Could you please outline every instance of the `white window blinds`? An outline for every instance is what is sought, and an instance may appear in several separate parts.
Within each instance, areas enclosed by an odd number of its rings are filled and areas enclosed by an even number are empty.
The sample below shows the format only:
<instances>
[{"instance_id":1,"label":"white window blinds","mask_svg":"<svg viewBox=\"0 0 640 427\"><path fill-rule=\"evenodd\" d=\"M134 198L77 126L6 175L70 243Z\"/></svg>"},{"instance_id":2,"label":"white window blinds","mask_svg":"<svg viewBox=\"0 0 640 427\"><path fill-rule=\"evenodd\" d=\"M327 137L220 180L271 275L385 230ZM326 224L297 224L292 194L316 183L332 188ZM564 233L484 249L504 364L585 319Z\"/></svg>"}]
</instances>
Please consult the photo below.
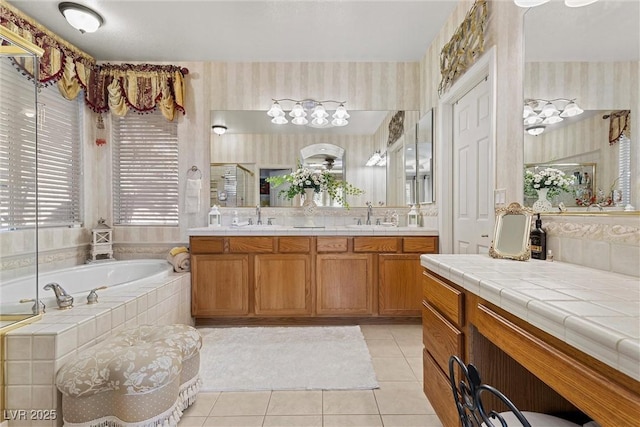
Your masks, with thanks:
<instances>
[{"instance_id":1,"label":"white window blinds","mask_svg":"<svg viewBox=\"0 0 640 427\"><path fill-rule=\"evenodd\" d=\"M33 82L18 72L10 58L1 58L0 63L0 158L0 229L28 228L36 225L36 208L39 226L69 226L81 223L81 105L82 95L72 102L63 98L55 85L43 87L37 92L37 116L35 106L36 96ZM37 126L37 153L36 148L36 122ZM37 181L37 208L36 203L36 177Z\"/></svg>"},{"instance_id":2,"label":"white window blinds","mask_svg":"<svg viewBox=\"0 0 640 427\"><path fill-rule=\"evenodd\" d=\"M114 186L113 190L114 202L114 224L125 225L178 225L179 213L178 202L179 198L177 122L168 122L158 110L144 115L129 113L123 117L112 116L113 124L113 166Z\"/></svg>"}]
</instances>

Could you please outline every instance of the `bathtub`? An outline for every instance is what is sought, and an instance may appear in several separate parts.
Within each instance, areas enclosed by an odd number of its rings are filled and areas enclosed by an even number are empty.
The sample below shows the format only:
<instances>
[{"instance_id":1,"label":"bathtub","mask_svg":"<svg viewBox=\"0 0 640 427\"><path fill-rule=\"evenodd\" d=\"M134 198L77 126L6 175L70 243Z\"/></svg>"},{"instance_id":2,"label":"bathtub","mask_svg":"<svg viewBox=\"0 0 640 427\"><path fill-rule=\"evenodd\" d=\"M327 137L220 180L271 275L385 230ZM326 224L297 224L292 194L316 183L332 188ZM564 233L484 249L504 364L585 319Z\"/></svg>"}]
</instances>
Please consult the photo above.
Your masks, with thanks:
<instances>
[{"instance_id":1,"label":"bathtub","mask_svg":"<svg viewBox=\"0 0 640 427\"><path fill-rule=\"evenodd\" d=\"M47 310L57 308L57 303L53 291L42 289L47 284L53 282L58 283L66 292L74 297L74 304L86 303L86 298L90 290L98 287L107 286L106 290L99 291L99 295L104 295L115 288L121 289L124 287L150 280L158 280L169 276L173 269L170 263L164 260L154 259L147 259L143 260L113 261L82 265L39 274L38 281L38 289L39 299L46 305ZM19 303L21 299L30 298L34 296L33 288L34 278L31 276L4 282L0 285L0 312L4 314L21 313L29 313L33 303L27 304Z\"/></svg>"}]
</instances>

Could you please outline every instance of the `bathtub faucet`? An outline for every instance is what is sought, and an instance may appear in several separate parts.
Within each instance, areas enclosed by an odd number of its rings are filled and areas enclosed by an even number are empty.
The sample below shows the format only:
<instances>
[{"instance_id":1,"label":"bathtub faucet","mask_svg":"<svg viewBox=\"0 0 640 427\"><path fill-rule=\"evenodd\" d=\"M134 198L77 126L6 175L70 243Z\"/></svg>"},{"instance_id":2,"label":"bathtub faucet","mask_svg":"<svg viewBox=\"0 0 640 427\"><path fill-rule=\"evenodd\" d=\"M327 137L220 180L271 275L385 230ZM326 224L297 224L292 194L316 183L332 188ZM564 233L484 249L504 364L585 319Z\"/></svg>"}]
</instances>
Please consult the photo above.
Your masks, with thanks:
<instances>
[{"instance_id":1,"label":"bathtub faucet","mask_svg":"<svg viewBox=\"0 0 640 427\"><path fill-rule=\"evenodd\" d=\"M66 292L59 284L53 282L44 286L43 290L51 290L55 293L56 299L59 309L69 309L73 307L73 301L74 301L73 297Z\"/></svg>"}]
</instances>

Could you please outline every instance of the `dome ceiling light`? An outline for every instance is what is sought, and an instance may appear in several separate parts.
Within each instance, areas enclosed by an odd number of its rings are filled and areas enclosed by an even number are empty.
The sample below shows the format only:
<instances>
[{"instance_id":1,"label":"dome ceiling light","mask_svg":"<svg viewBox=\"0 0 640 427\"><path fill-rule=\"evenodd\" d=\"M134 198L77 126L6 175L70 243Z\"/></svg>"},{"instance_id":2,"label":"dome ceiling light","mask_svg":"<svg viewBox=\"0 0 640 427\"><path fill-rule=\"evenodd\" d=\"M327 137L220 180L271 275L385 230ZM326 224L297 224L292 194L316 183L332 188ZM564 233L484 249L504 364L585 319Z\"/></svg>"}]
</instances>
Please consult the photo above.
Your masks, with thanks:
<instances>
[{"instance_id":1,"label":"dome ceiling light","mask_svg":"<svg viewBox=\"0 0 640 427\"><path fill-rule=\"evenodd\" d=\"M213 125L212 128L213 132L217 134L218 135L222 135L226 133L227 129L227 127L223 125Z\"/></svg>"},{"instance_id":2,"label":"dome ceiling light","mask_svg":"<svg viewBox=\"0 0 640 427\"><path fill-rule=\"evenodd\" d=\"M95 11L83 5L71 2L63 2L58 4L58 9L70 25L78 30L82 33L93 33L104 23L104 19Z\"/></svg>"}]
</instances>

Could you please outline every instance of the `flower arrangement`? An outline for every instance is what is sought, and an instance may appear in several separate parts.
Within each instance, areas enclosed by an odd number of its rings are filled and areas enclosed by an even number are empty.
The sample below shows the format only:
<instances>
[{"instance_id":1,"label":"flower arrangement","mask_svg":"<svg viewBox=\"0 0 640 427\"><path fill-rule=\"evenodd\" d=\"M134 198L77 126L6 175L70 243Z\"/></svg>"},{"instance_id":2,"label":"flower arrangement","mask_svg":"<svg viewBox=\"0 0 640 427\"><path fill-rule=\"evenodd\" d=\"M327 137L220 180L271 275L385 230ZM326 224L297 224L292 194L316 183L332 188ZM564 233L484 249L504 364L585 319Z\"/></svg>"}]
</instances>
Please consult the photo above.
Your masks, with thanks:
<instances>
[{"instance_id":1,"label":"flower arrangement","mask_svg":"<svg viewBox=\"0 0 640 427\"><path fill-rule=\"evenodd\" d=\"M266 181L276 187L287 183L291 185L279 191L279 196L291 200L297 195L301 195L305 194L305 189L312 188L316 194L326 190L331 199L348 209L349 205L344 196L351 195L359 195L364 193L364 191L345 181L336 179L328 170L314 170L298 165L298 169L290 174L281 175L267 178Z\"/></svg>"},{"instance_id":2,"label":"flower arrangement","mask_svg":"<svg viewBox=\"0 0 640 427\"><path fill-rule=\"evenodd\" d=\"M534 197L537 196L537 190L544 188L548 188L548 197L554 197L558 195L562 192L572 192L574 191L572 187L576 181L573 176L568 177L565 173L558 169L552 168L546 168L535 172L525 169L524 184L525 195Z\"/></svg>"}]
</instances>

